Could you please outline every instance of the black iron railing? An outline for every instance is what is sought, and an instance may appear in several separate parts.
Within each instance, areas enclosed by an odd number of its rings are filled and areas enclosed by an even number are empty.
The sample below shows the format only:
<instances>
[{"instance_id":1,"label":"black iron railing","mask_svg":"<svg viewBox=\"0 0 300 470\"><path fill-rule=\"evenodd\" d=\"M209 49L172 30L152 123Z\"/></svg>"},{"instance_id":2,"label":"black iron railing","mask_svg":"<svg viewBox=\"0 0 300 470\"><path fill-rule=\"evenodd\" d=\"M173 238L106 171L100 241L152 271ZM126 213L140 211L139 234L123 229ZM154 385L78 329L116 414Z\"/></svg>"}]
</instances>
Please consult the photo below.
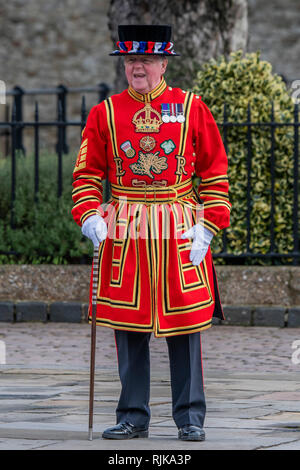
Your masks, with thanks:
<instances>
[{"instance_id":1,"label":"black iron railing","mask_svg":"<svg viewBox=\"0 0 300 470\"><path fill-rule=\"evenodd\" d=\"M21 150L24 154L26 151L23 140L23 132L25 127L30 125L30 123L25 123L23 118L24 114L24 98L27 96L31 97L47 95L55 95L57 103L57 134L61 131L60 140L58 134L57 137L57 148L59 143L60 143L63 153L68 153L69 149L66 133L66 125L76 125L68 121L67 116L67 110L68 96L73 94L92 93L96 94L99 98L95 99L99 102L103 101L109 94L110 88L106 83L100 83L99 85L92 87L67 87L64 85L59 85L53 88L37 89L26 90L20 86L16 86L11 90L6 92L7 98L12 97L12 106L14 118L14 122L16 127L15 132L14 150ZM1 126L2 130L11 128L12 123L7 121L7 122L1 122ZM53 125L53 121L49 123L45 122L39 124L44 126ZM5 134L10 136L10 131Z\"/></svg>"},{"instance_id":2,"label":"black iron railing","mask_svg":"<svg viewBox=\"0 0 300 470\"><path fill-rule=\"evenodd\" d=\"M238 258L243 259L247 258L264 259L270 259L283 258L293 259L293 264L299 264L300 253L299 238L299 124L299 108L297 102L294 106L293 120L289 122L276 122L274 115L274 103L271 103L270 122L251 122L251 108L248 104L247 119L245 122L231 122L227 121L227 108L224 104L223 122L218 124L223 132L223 141L227 155L228 153L227 131L231 127L247 127L247 132L245 142L247 150L247 205L246 224L247 234L246 251L233 256L232 253L227 253L226 246L227 242L226 233L226 228L223 232L223 248L222 253L217 254L216 257L223 258ZM270 171L271 183L270 194L271 198L270 207L270 250L266 253L261 253L253 252L250 247L251 241L251 226L250 228L252 203L251 184L252 160L253 156L252 135L254 127L259 128L265 127L270 129ZM276 250L275 241L275 223L274 219L275 213L275 171L276 167L275 162L275 130L280 127L289 128L293 128L293 207L292 211L293 231L293 250L288 253L281 253Z\"/></svg>"},{"instance_id":3,"label":"black iron railing","mask_svg":"<svg viewBox=\"0 0 300 470\"><path fill-rule=\"evenodd\" d=\"M226 234L226 228L223 232L223 248L222 253L217 254L216 257L225 258L238 258L243 259L247 258L264 259L288 258L293 260L293 264L298 264L300 256L299 235L299 110L297 102L294 106L293 120L289 122L276 122L274 115L274 103L271 103L270 122L251 122L251 108L248 104L247 115L247 121L243 122L231 122L227 121L227 108L224 104L223 122L219 124L223 132L223 142L227 154L228 152L227 132L230 127L247 127L246 145L247 149L247 203L246 226L247 234L246 251L234 256L226 250L227 239ZM251 229L250 225L251 219L252 198L251 191L251 177L253 150L252 141L252 128L266 127L270 129L270 175L271 181L270 194L271 198L270 207L270 250L266 253L261 253L253 252L250 247L251 241ZM292 210L293 232L293 251L286 253L281 253L276 250L275 241L275 223L274 219L275 215L275 171L276 167L275 162L275 130L280 127L293 127L293 206Z\"/></svg>"}]
</instances>

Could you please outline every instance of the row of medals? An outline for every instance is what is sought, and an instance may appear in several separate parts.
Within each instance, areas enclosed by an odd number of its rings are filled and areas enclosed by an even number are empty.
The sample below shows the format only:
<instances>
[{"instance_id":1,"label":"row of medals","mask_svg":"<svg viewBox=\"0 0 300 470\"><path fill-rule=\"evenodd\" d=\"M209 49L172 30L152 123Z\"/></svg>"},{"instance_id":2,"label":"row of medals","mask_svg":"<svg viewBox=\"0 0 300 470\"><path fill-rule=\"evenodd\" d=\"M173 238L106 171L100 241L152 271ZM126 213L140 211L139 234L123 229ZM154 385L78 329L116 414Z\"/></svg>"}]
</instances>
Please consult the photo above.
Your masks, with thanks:
<instances>
[{"instance_id":1,"label":"row of medals","mask_svg":"<svg viewBox=\"0 0 300 470\"><path fill-rule=\"evenodd\" d=\"M183 108L183 104L181 103L162 103L161 106L162 121L165 123L170 123L168 122L174 123L178 122L179 123L183 123L185 120Z\"/></svg>"}]
</instances>

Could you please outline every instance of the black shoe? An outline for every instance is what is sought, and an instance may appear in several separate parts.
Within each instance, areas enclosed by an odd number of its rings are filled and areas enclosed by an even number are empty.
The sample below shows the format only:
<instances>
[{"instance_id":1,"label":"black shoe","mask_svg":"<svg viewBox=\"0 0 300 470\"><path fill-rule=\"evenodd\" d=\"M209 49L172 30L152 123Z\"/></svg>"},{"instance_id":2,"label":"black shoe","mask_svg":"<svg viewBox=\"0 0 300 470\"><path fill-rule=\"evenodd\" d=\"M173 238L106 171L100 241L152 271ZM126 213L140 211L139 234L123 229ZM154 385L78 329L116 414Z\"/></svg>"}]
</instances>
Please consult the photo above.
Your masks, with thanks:
<instances>
[{"instance_id":1,"label":"black shoe","mask_svg":"<svg viewBox=\"0 0 300 470\"><path fill-rule=\"evenodd\" d=\"M186 425L182 427L180 427L178 433L178 437L180 440L189 441L204 441L205 439L205 433L202 427L191 425Z\"/></svg>"},{"instance_id":2,"label":"black shoe","mask_svg":"<svg viewBox=\"0 0 300 470\"><path fill-rule=\"evenodd\" d=\"M113 427L106 429L102 434L102 438L109 439L117 439L121 440L121 439L144 438L148 438L148 429L139 428L128 422L124 422L117 425Z\"/></svg>"}]
</instances>

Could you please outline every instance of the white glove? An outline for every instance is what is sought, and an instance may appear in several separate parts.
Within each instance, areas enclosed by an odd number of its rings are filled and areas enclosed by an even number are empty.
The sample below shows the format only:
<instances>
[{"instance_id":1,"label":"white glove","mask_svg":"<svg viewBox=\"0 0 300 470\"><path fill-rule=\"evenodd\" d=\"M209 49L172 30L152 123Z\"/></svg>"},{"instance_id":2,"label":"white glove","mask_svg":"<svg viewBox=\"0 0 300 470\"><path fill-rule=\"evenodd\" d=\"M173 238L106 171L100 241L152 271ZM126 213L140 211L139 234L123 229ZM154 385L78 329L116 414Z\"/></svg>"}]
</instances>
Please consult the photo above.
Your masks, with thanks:
<instances>
[{"instance_id":1,"label":"white glove","mask_svg":"<svg viewBox=\"0 0 300 470\"><path fill-rule=\"evenodd\" d=\"M91 239L95 247L97 247L107 236L107 226L103 218L99 215L94 215L92 216L91 216L83 223L82 227L82 231L83 235L84 235L90 239Z\"/></svg>"},{"instance_id":2,"label":"white glove","mask_svg":"<svg viewBox=\"0 0 300 470\"><path fill-rule=\"evenodd\" d=\"M200 224L196 224L191 227L188 231L184 232L181 237L182 239L191 238L193 239L192 247L190 253L190 260L193 265L199 265L204 258L206 254L213 236L214 236L212 232Z\"/></svg>"}]
</instances>

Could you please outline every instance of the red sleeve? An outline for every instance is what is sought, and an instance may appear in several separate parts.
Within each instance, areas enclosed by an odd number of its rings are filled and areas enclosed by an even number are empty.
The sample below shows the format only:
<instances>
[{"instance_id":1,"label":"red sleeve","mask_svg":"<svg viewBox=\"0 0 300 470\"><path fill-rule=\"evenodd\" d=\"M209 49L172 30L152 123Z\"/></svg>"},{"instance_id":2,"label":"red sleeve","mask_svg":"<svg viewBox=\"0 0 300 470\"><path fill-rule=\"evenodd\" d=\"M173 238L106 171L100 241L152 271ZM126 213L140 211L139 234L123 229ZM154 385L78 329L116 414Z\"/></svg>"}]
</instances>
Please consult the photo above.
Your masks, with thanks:
<instances>
[{"instance_id":1,"label":"red sleeve","mask_svg":"<svg viewBox=\"0 0 300 470\"><path fill-rule=\"evenodd\" d=\"M201 178L198 190L199 195L204 204L204 220L201 220L204 226L215 234L220 230L230 225L230 213L231 205L228 194L229 188L228 178L227 174L228 162L224 146L216 123L208 107L202 102L200 97L193 97L197 108L195 129L196 128L195 142L196 156L195 170L196 176Z\"/></svg>"},{"instance_id":2,"label":"red sleeve","mask_svg":"<svg viewBox=\"0 0 300 470\"><path fill-rule=\"evenodd\" d=\"M106 146L105 134L103 130L104 118L101 119L101 104L92 108L89 114L86 125L82 133L82 139L73 174L73 189L72 196L74 204L72 211L73 218L80 227L89 216L97 214L103 215L103 209L100 207L103 201L103 191L102 180L106 179L107 173Z\"/></svg>"}]
</instances>

